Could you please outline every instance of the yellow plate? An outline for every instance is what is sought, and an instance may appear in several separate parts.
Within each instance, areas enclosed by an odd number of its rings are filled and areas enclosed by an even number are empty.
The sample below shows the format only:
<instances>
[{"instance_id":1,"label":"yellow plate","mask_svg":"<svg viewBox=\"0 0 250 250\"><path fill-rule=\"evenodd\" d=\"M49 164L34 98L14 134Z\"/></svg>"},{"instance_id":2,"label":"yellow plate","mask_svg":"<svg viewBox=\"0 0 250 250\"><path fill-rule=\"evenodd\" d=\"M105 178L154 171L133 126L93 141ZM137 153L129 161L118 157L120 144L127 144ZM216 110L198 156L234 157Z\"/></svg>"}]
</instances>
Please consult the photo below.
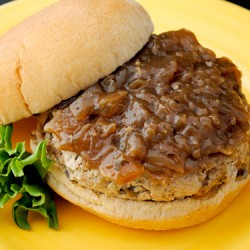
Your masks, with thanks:
<instances>
[{"instance_id":1,"label":"yellow plate","mask_svg":"<svg viewBox=\"0 0 250 250\"><path fill-rule=\"evenodd\" d=\"M28 232L20 229L15 226L11 218L11 203L0 211L0 249L61 249L92 249L96 250L100 249L119 250L128 249L132 250L161 249L241 249L250 249L250 183L223 213L207 222L191 228L180 230L156 232L130 229L111 224L72 205L58 197L57 202L60 227L59 231L48 229L46 224L42 218L35 214L30 215L32 231ZM156 33L169 30L178 29L184 27L194 31L201 43L215 51L219 56L224 55L229 57L236 63L243 73L243 81L245 93L250 93L250 62L249 58L250 28L250 12L227 2L219 0L159 0L155 1L149 0L139 0L150 13L155 24ZM55 1L53 0L20 0L0 7L0 34L40 9ZM28 140L28 135L33 123L31 119L15 124L15 141L24 139ZM28 127L26 122L30 123Z\"/></svg>"}]
</instances>

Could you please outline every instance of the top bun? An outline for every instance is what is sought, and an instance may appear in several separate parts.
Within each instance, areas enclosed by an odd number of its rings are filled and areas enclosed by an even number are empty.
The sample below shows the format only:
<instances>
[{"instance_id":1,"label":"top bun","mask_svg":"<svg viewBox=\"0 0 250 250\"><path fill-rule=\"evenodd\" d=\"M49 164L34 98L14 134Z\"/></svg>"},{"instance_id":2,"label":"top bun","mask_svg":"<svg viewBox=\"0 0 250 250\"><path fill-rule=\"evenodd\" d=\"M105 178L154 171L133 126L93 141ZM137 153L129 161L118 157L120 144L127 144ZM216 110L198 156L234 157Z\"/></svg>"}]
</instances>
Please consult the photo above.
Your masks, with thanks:
<instances>
[{"instance_id":1,"label":"top bun","mask_svg":"<svg viewBox=\"0 0 250 250\"><path fill-rule=\"evenodd\" d=\"M0 115L0 124L7 124L47 110L64 100L76 94L110 73L130 59L146 44L153 30L153 25L149 16L143 8L132 0L62 0L26 20L0 38L0 104L1 108Z\"/></svg>"}]
</instances>

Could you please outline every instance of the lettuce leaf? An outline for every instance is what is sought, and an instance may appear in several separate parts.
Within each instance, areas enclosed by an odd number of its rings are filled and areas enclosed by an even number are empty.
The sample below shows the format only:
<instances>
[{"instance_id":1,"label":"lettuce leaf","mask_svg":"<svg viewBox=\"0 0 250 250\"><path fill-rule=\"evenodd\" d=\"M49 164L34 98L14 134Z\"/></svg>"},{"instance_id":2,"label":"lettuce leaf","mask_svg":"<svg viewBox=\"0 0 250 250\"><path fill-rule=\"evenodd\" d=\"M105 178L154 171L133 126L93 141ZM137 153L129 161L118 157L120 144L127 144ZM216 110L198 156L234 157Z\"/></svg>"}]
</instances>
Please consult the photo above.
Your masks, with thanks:
<instances>
[{"instance_id":1,"label":"lettuce leaf","mask_svg":"<svg viewBox=\"0 0 250 250\"><path fill-rule=\"evenodd\" d=\"M13 218L16 224L23 229L30 229L30 226L28 222L28 215L30 211L32 211L40 214L46 218L49 228L58 229L58 221L55 203L53 199L53 193L50 188L46 184L44 180L52 161L46 157L46 141L41 142L37 147L36 151L32 154L28 153L25 148L25 142L21 142L17 143L16 147L12 148L11 138L13 129L12 125L1 125L0 128L0 208L3 208L4 206L10 199L17 198L12 207Z\"/></svg>"}]
</instances>

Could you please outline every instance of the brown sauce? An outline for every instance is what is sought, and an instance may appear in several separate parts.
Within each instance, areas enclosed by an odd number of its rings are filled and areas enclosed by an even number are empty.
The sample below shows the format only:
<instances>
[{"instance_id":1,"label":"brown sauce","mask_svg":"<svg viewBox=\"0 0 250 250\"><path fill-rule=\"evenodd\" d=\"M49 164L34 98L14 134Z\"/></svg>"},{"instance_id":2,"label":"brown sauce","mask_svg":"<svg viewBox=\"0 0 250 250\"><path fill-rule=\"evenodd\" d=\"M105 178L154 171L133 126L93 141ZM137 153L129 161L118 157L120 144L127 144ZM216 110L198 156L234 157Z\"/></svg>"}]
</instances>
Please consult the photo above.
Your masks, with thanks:
<instances>
[{"instance_id":1,"label":"brown sauce","mask_svg":"<svg viewBox=\"0 0 250 250\"><path fill-rule=\"evenodd\" d=\"M148 43L134 58L110 75L88 88L74 101L61 109L53 109L53 117L45 126L45 131L52 133L60 139L59 148L63 150L72 151L82 156L84 162L91 168L99 169L104 176L113 180L118 184L123 184L133 180L146 172L157 178L166 176L172 171L182 174L196 168L200 159L218 153L226 155L231 155L238 144L247 141L248 137L246 132L249 128L249 112L245 98L241 91L241 74L233 63L225 58L217 58L213 52L201 46L191 32L184 30L173 32L168 32L157 36L153 34Z\"/></svg>"}]
</instances>

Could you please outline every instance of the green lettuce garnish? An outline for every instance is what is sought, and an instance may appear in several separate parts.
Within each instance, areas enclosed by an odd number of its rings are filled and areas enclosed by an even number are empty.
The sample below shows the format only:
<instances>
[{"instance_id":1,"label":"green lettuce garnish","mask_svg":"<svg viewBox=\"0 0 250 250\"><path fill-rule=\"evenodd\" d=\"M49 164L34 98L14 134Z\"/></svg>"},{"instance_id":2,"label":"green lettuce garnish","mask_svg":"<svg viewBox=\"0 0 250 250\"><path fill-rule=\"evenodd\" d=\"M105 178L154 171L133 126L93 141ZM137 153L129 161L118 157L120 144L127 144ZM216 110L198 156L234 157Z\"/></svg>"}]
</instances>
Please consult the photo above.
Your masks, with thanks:
<instances>
[{"instance_id":1,"label":"green lettuce garnish","mask_svg":"<svg viewBox=\"0 0 250 250\"><path fill-rule=\"evenodd\" d=\"M28 222L28 215L30 211L37 212L46 218L49 228L58 229L58 222L56 208L53 198L53 194L49 187L46 184L44 180L45 176L49 169L51 162L46 155L46 142L44 141L38 145L36 151L32 154L28 153L25 148L25 142L19 142L13 150L12 146L11 139L13 129L12 125L1 125L0 128L0 208L2 208L10 199L17 198L12 207L13 218L16 224L23 229L30 229L30 226Z\"/></svg>"}]
</instances>

